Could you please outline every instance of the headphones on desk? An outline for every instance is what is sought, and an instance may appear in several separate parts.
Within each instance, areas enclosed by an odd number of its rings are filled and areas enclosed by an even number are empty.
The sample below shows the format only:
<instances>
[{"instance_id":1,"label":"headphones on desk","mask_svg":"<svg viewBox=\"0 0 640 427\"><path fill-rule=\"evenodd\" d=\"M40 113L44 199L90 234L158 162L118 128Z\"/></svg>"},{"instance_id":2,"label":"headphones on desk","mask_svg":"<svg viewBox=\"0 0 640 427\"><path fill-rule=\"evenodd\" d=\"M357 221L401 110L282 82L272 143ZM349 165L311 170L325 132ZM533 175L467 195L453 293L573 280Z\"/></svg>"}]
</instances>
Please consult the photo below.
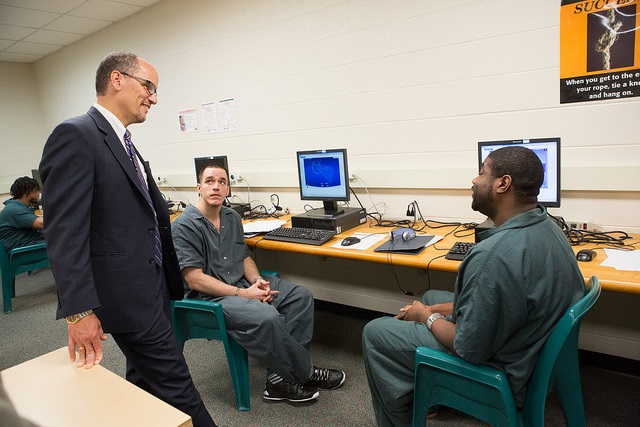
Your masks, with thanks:
<instances>
[{"instance_id":1,"label":"headphones on desk","mask_svg":"<svg viewBox=\"0 0 640 427\"><path fill-rule=\"evenodd\" d=\"M405 242L407 242L412 239L416 237L416 231L410 228L399 228L401 229L394 230L390 232L390 241L394 242L396 239L400 239Z\"/></svg>"}]
</instances>

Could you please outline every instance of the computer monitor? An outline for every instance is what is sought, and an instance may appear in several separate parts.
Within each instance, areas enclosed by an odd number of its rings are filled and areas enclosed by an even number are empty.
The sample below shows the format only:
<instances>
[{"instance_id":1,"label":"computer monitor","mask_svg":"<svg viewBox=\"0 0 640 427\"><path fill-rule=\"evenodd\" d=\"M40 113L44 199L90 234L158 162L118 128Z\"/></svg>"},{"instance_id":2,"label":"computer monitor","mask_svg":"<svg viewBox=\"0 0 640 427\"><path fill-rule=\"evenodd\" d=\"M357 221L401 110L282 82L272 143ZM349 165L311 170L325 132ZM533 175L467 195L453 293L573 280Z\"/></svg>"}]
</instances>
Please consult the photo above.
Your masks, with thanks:
<instances>
[{"instance_id":1,"label":"computer monitor","mask_svg":"<svg viewBox=\"0 0 640 427\"><path fill-rule=\"evenodd\" d=\"M31 171L33 179L35 179L38 183L40 190L41 192L43 188L43 185L40 174L38 169L32 169Z\"/></svg>"},{"instance_id":2,"label":"computer monitor","mask_svg":"<svg viewBox=\"0 0 640 427\"><path fill-rule=\"evenodd\" d=\"M491 152L504 147L516 145L521 145L532 150L539 158L543 164L544 172L544 181L538 196L538 203L546 207L560 207L561 197L561 180L560 176L561 172L560 137L555 137L551 138L527 139L478 142L478 155L480 168L486 158Z\"/></svg>"},{"instance_id":3,"label":"computer monitor","mask_svg":"<svg viewBox=\"0 0 640 427\"><path fill-rule=\"evenodd\" d=\"M195 170L196 178L196 182L198 182L198 176L202 169L207 166L211 164L218 164L222 166L226 169L228 175L229 173L228 160L226 155L221 155L219 156L214 156L200 157L194 158ZM229 193L228 198L231 194L230 181L229 183Z\"/></svg>"},{"instance_id":4,"label":"computer monitor","mask_svg":"<svg viewBox=\"0 0 640 427\"><path fill-rule=\"evenodd\" d=\"M326 150L302 151L297 151L297 163L301 200L308 200L323 201L324 215L338 215L344 211L338 208L337 201L350 201L347 149L324 149ZM318 214L322 214L317 208Z\"/></svg>"}]
</instances>

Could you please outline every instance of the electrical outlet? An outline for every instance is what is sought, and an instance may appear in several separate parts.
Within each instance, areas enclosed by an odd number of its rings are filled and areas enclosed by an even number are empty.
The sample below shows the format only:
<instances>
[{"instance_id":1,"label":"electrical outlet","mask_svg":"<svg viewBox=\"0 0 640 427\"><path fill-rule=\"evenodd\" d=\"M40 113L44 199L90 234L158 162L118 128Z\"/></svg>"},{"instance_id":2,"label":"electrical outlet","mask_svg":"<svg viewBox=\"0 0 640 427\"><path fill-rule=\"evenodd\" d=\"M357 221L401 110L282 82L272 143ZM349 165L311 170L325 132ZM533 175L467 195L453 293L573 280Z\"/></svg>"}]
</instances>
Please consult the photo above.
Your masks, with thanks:
<instances>
[{"instance_id":1,"label":"electrical outlet","mask_svg":"<svg viewBox=\"0 0 640 427\"><path fill-rule=\"evenodd\" d=\"M231 176L232 180L234 180L236 183L244 181L244 179L242 175L238 174L235 174Z\"/></svg>"},{"instance_id":2,"label":"electrical outlet","mask_svg":"<svg viewBox=\"0 0 640 427\"><path fill-rule=\"evenodd\" d=\"M412 217L415 216L415 208L414 203L410 203L407 207L406 216Z\"/></svg>"},{"instance_id":3,"label":"electrical outlet","mask_svg":"<svg viewBox=\"0 0 640 427\"><path fill-rule=\"evenodd\" d=\"M157 178L156 179L158 184L165 184L167 182L167 178L164 176L157 176Z\"/></svg>"},{"instance_id":4,"label":"electrical outlet","mask_svg":"<svg viewBox=\"0 0 640 427\"><path fill-rule=\"evenodd\" d=\"M571 221L567 220L566 223L569 229L578 230L582 231L595 232L601 231L601 229L598 225L588 221Z\"/></svg>"}]
</instances>

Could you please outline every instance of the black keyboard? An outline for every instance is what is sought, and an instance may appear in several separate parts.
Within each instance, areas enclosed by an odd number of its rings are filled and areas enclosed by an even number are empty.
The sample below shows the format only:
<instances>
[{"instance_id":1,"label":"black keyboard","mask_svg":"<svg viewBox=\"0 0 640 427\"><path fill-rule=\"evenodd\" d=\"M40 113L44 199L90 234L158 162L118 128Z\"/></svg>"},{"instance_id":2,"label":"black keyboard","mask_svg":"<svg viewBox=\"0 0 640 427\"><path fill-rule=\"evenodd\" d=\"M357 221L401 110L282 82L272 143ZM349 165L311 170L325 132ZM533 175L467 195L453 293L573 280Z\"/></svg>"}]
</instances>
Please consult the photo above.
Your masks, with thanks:
<instances>
[{"instance_id":1,"label":"black keyboard","mask_svg":"<svg viewBox=\"0 0 640 427\"><path fill-rule=\"evenodd\" d=\"M336 233L335 231L331 230L304 228L299 227L285 228L280 227L271 231L264 236L265 239L289 242L296 243L316 245L322 245L333 237Z\"/></svg>"},{"instance_id":2,"label":"black keyboard","mask_svg":"<svg viewBox=\"0 0 640 427\"><path fill-rule=\"evenodd\" d=\"M476 244L472 242L463 242L459 241L455 242L453 246L446 255L445 258L451 260L463 260L466 256L469 251Z\"/></svg>"}]
</instances>

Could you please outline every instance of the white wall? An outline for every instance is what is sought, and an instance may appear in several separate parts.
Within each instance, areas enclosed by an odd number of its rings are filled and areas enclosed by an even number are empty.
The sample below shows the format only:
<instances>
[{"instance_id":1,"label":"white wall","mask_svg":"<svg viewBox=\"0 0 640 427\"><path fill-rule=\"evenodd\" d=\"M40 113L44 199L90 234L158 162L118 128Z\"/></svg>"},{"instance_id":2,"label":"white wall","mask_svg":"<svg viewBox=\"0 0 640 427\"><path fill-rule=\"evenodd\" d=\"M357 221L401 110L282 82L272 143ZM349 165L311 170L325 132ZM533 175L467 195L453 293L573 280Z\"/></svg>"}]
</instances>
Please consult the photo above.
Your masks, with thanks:
<instances>
[{"instance_id":1,"label":"white wall","mask_svg":"<svg viewBox=\"0 0 640 427\"><path fill-rule=\"evenodd\" d=\"M43 142L46 137L48 130L41 111L35 75L33 66L29 64L0 62L0 194L9 192L9 188L15 179L20 176L31 176L31 169L37 168L41 155Z\"/></svg>"},{"instance_id":2,"label":"white wall","mask_svg":"<svg viewBox=\"0 0 640 427\"><path fill-rule=\"evenodd\" d=\"M594 222L611 229L620 229L640 233L640 143L639 98L560 105L559 100L559 2L555 0L459 0L453 3L418 0L167 0L31 65L1 64L0 131L0 184L6 188L15 175L29 173L51 128L67 117L85 112L94 100L94 75L97 64L108 51L129 49L153 63L160 73L159 104L152 108L146 123L133 126L134 140L157 174L168 177L170 186L164 189L172 198L195 202L193 157L228 154L231 171L248 179L233 188L238 197L269 205L269 195L280 194L280 205L299 213L304 208L297 192L295 150L347 147L351 172L361 178L352 183L366 208L376 205L391 218L404 218L407 205L416 199L426 218L481 221L482 216L470 210L470 180L476 175L476 141L557 136L562 138L563 207L551 211L568 219ZM180 134L176 112L227 98L236 98L239 129L231 132ZM609 313L596 320L595 335L605 332L607 344L620 343L619 355L640 359L640 332L615 326ZM345 300L326 283L313 288L325 299ZM384 283L380 292L404 299L392 282ZM635 298L621 311L635 311ZM356 283L347 293L358 300ZM602 351L615 351L615 344Z\"/></svg>"},{"instance_id":3,"label":"white wall","mask_svg":"<svg viewBox=\"0 0 640 427\"><path fill-rule=\"evenodd\" d=\"M444 2L369 0L299 2L295 0L189 1L168 0L37 62L34 68L47 129L67 117L84 112L94 99L93 78L97 63L109 50L132 50L152 62L160 71L159 104L151 110L147 122L134 128L134 138L156 173L167 177L171 186L193 188L193 156L228 154L231 172L245 177L256 197L266 204L274 191L294 213L304 209L298 196L294 155L296 150L341 147L348 148L350 170L362 179L352 182L361 199L368 197L363 186L372 190L373 203L385 203L388 217L403 217L408 203L416 199L427 217L480 219L470 208L468 187L476 172L476 143L480 140L561 136L563 145L563 207L555 212L568 218L595 222L604 226L639 232L636 214L640 209L640 159L638 99L559 105L559 3L551 1L500 0ZM236 98L239 129L231 132L180 134L176 112L226 98ZM194 196L165 189L171 197L194 200Z\"/></svg>"}]
</instances>

